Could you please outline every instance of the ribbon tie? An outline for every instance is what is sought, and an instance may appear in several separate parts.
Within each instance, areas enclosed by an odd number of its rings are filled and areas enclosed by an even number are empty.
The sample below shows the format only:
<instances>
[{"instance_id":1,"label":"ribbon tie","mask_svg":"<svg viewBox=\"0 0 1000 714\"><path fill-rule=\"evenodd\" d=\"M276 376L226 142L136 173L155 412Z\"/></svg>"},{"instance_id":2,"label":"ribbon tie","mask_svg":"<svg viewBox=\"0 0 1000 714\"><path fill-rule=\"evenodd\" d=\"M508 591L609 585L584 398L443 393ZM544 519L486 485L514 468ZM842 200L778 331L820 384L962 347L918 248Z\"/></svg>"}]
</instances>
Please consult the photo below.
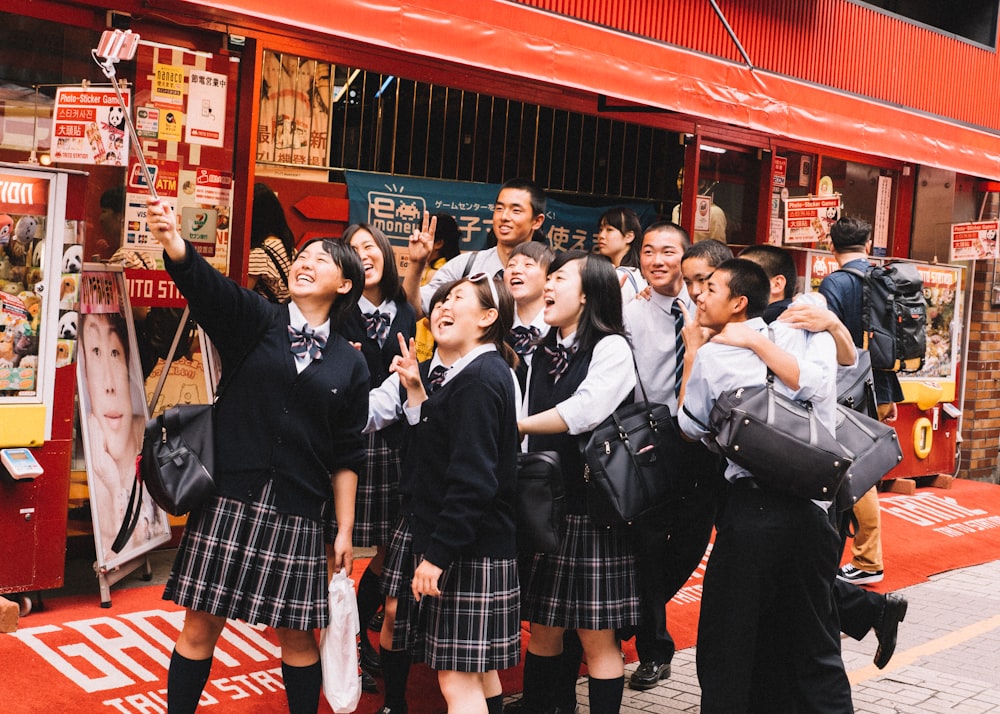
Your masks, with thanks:
<instances>
[{"instance_id":1,"label":"ribbon tie","mask_svg":"<svg viewBox=\"0 0 1000 714\"><path fill-rule=\"evenodd\" d=\"M545 346L544 351L548 356L550 361L550 365L548 369L548 374L554 377L560 377L567 370L571 358L576 351L576 345L569 347L557 344L553 347Z\"/></svg>"},{"instance_id":2,"label":"ribbon tie","mask_svg":"<svg viewBox=\"0 0 1000 714\"><path fill-rule=\"evenodd\" d=\"M385 313L376 312L364 314L366 330L366 335L370 339L378 342L379 346L383 344L388 334L390 326L390 316Z\"/></svg>"},{"instance_id":3,"label":"ribbon tie","mask_svg":"<svg viewBox=\"0 0 1000 714\"><path fill-rule=\"evenodd\" d=\"M327 339L325 336L319 335L307 325L304 325L301 331L289 324L288 329L290 341L290 348L292 353L297 356L307 355L312 359L322 359L322 350L326 347Z\"/></svg>"},{"instance_id":4,"label":"ribbon tie","mask_svg":"<svg viewBox=\"0 0 1000 714\"><path fill-rule=\"evenodd\" d=\"M537 327L520 325L512 328L510 332L511 338L511 346L517 355L523 356L532 352L534 347L533 343L537 340L540 335L540 331Z\"/></svg>"},{"instance_id":5,"label":"ribbon tie","mask_svg":"<svg viewBox=\"0 0 1000 714\"><path fill-rule=\"evenodd\" d=\"M436 365L430 372L428 380L429 384L428 394L432 394L443 385L447 373L449 368L442 365Z\"/></svg>"}]
</instances>

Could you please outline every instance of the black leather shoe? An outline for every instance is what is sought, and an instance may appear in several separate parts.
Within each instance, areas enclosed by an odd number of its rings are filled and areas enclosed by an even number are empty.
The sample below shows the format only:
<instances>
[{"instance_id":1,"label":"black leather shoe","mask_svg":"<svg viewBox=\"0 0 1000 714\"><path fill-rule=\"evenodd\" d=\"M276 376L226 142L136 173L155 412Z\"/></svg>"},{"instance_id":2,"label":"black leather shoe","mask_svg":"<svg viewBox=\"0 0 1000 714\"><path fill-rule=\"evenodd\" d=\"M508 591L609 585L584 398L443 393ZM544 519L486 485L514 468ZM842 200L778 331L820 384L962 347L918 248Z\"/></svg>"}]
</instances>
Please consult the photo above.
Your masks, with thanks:
<instances>
[{"instance_id":1,"label":"black leather shoe","mask_svg":"<svg viewBox=\"0 0 1000 714\"><path fill-rule=\"evenodd\" d=\"M373 675L381 675L380 657L378 652L366 637L368 636L362 636L360 650L360 666L363 671Z\"/></svg>"},{"instance_id":2,"label":"black leather shoe","mask_svg":"<svg viewBox=\"0 0 1000 714\"><path fill-rule=\"evenodd\" d=\"M669 662L663 663L655 659L640 664L636 671L630 676L629 683L629 688L637 690L647 690L655 687L662 680L669 678L671 673L671 666Z\"/></svg>"},{"instance_id":3,"label":"black leather shoe","mask_svg":"<svg viewBox=\"0 0 1000 714\"><path fill-rule=\"evenodd\" d=\"M897 644L897 636L899 623L904 619L908 606L908 601L901 595L891 593L886 595L886 600L883 610L881 621L878 626L874 628L879 643L873 659L875 666L880 669L885 667L893 655Z\"/></svg>"},{"instance_id":4,"label":"black leather shoe","mask_svg":"<svg viewBox=\"0 0 1000 714\"><path fill-rule=\"evenodd\" d=\"M363 670L361 672L361 687L363 692L368 693L378 693L377 681L369 674Z\"/></svg>"},{"instance_id":5,"label":"black leather shoe","mask_svg":"<svg viewBox=\"0 0 1000 714\"><path fill-rule=\"evenodd\" d=\"M407 708L398 709L400 708L392 708L387 706L383 706L376 714L407 714Z\"/></svg>"}]
</instances>

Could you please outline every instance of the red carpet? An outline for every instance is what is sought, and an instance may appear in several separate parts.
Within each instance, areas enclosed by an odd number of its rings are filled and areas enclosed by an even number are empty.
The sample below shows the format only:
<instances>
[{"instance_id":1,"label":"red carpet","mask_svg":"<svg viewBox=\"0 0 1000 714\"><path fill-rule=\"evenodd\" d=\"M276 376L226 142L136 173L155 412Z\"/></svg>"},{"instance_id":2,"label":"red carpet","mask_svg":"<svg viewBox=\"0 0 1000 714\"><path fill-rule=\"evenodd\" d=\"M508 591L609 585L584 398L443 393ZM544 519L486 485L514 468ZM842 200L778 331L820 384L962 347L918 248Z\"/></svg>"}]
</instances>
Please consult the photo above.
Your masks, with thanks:
<instances>
[{"instance_id":1,"label":"red carpet","mask_svg":"<svg viewBox=\"0 0 1000 714\"><path fill-rule=\"evenodd\" d=\"M101 609L95 595L46 599L46 609L22 618L17 634L0 635L0 660L5 671L0 683L0 700L4 713L25 714L43 711L120 712L152 714L165 712L166 668L183 613L173 604L160 600L161 587L115 590L112 609ZM886 591L918 583L939 572L1000 559L1000 486L956 480L952 490L921 489L913 496L882 494L884 551L887 577L877 588ZM285 709L277 647L271 633L232 622L223 636L203 702L205 712L273 712ZM694 645L700 589L700 571L668 607L668 620L679 649ZM432 714L445 711L433 673L423 666L413 667L410 684L412 714ZM370 714L381 706L380 695L364 695L358 712ZM504 672L505 690L509 693L520 689L520 671ZM320 711L330 712L324 701Z\"/></svg>"}]
</instances>

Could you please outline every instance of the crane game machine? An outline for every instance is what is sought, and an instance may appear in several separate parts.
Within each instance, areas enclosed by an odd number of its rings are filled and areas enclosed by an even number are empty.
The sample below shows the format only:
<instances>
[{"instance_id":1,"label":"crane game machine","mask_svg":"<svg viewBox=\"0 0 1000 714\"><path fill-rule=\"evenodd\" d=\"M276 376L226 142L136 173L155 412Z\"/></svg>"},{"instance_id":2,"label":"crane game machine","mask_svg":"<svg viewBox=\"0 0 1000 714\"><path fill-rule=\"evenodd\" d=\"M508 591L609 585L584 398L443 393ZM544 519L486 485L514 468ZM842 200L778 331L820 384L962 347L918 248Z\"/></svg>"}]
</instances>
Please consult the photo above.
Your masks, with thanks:
<instances>
[{"instance_id":1,"label":"crane game machine","mask_svg":"<svg viewBox=\"0 0 1000 714\"><path fill-rule=\"evenodd\" d=\"M31 601L26 594L63 585L66 545L68 492L73 438L75 374L76 303L82 260L83 198L86 174L76 172L0 162L0 463L0 593L19 593L22 613L30 609Z\"/></svg>"},{"instance_id":2,"label":"crane game machine","mask_svg":"<svg viewBox=\"0 0 1000 714\"><path fill-rule=\"evenodd\" d=\"M922 484L948 487L958 467L957 457L961 411L957 403L960 396L961 339L963 332L965 270L957 265L915 263L923 283L923 291L927 306L927 345L923 367L917 372L898 374L904 397L898 408L898 416L893 425L899 437L904 459L884 477L895 492L913 493L918 478ZM805 291L815 291L825 276L839 268L831 252L802 249L800 257L804 263ZM884 259L870 257L871 263L880 264Z\"/></svg>"}]
</instances>

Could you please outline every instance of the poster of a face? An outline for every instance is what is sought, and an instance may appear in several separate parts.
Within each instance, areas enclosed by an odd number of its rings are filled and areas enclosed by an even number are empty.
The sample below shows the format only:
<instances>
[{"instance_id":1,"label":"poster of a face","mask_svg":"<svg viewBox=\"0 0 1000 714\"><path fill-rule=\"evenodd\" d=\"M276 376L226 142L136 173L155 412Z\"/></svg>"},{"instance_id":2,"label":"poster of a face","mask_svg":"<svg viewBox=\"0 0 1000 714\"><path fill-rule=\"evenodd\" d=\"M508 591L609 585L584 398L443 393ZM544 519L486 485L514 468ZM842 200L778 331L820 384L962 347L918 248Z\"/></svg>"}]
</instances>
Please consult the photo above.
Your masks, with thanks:
<instances>
[{"instance_id":1,"label":"poster of a face","mask_svg":"<svg viewBox=\"0 0 1000 714\"><path fill-rule=\"evenodd\" d=\"M125 518L133 485L137 458L140 453L147 409L131 313L127 308L122 272L103 272L85 272L81 276L77 355L80 413L98 565L111 568L128 561L168 540L170 533L167 516L149 497L144 498L134 533L118 554L110 550Z\"/></svg>"}]
</instances>

